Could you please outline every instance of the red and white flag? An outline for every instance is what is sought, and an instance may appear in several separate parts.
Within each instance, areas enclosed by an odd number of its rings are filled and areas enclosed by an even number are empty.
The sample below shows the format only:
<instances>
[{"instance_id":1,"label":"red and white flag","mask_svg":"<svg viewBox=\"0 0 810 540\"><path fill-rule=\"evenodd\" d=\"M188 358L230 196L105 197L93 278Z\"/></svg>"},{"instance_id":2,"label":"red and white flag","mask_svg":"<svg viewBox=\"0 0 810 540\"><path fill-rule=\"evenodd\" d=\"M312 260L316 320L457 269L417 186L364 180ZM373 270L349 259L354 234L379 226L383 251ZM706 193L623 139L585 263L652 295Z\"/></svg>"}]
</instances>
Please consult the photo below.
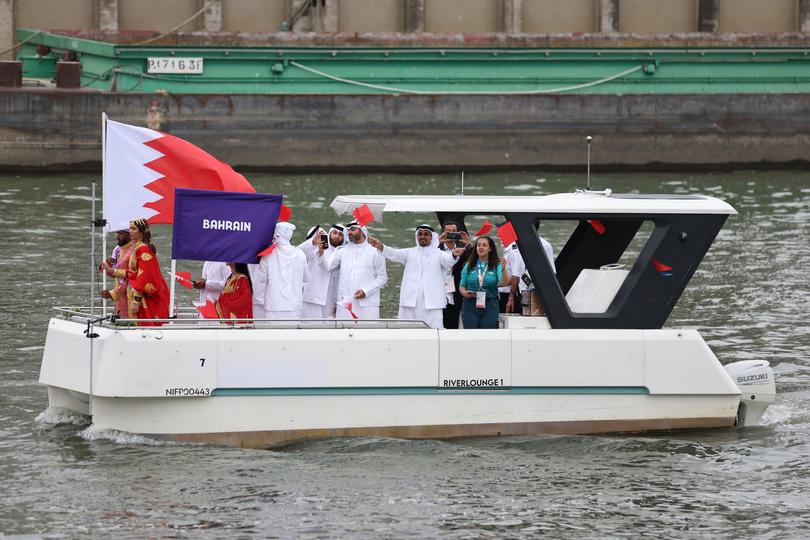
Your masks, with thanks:
<instances>
[{"instance_id":1,"label":"red and white flag","mask_svg":"<svg viewBox=\"0 0 810 540\"><path fill-rule=\"evenodd\" d=\"M216 308L216 304L209 299L205 304L198 302L192 302L195 306L202 317L206 319L218 319L219 315Z\"/></svg>"},{"instance_id":2,"label":"red and white flag","mask_svg":"<svg viewBox=\"0 0 810 540\"><path fill-rule=\"evenodd\" d=\"M348 300L337 301L337 305L342 307L346 309L349 313L353 320L354 319L358 319L358 317L353 310L353 303L349 300Z\"/></svg>"},{"instance_id":3,"label":"red and white flag","mask_svg":"<svg viewBox=\"0 0 810 540\"><path fill-rule=\"evenodd\" d=\"M174 200L174 189L180 188L248 192L256 192L250 183L227 164L217 159L198 147L180 138L154 130L107 120L104 125L106 130L103 187L104 215L110 230L127 229L131 220L141 217L147 218L151 224L173 224Z\"/></svg>"}]
</instances>

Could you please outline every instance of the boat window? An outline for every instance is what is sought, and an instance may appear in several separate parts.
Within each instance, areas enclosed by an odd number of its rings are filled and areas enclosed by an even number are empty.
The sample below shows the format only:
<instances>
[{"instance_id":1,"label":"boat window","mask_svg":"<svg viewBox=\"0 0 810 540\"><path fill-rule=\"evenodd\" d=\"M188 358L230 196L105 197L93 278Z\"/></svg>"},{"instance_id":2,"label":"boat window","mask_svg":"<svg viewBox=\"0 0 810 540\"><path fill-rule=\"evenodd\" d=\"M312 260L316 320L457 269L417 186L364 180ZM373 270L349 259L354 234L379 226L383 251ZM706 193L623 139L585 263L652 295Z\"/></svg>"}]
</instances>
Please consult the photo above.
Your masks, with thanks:
<instances>
[{"instance_id":1,"label":"boat window","mask_svg":"<svg viewBox=\"0 0 810 540\"><path fill-rule=\"evenodd\" d=\"M645 220L636 233L621 256L616 262L623 265L628 269L632 268L636 261L642 249L649 239L654 229L654 223L649 220Z\"/></svg>"},{"instance_id":2,"label":"boat window","mask_svg":"<svg viewBox=\"0 0 810 540\"><path fill-rule=\"evenodd\" d=\"M617 219L613 220L547 219L536 219L534 223L539 236L545 241L543 251L547 256L551 251L556 281L554 287L560 287L571 312L601 314L608 310L630 272L636 266L640 253L649 240L654 229L654 222L647 220ZM539 274L535 267L535 276Z\"/></svg>"},{"instance_id":3,"label":"boat window","mask_svg":"<svg viewBox=\"0 0 810 540\"><path fill-rule=\"evenodd\" d=\"M558 282L571 312L601 314L608 310L631 272L638 264L639 255L649 240L655 227L651 220L615 219L594 219L590 220L542 220L539 228L540 234L555 245L560 246L556 266ZM566 239L562 238L566 231L570 231Z\"/></svg>"}]
</instances>

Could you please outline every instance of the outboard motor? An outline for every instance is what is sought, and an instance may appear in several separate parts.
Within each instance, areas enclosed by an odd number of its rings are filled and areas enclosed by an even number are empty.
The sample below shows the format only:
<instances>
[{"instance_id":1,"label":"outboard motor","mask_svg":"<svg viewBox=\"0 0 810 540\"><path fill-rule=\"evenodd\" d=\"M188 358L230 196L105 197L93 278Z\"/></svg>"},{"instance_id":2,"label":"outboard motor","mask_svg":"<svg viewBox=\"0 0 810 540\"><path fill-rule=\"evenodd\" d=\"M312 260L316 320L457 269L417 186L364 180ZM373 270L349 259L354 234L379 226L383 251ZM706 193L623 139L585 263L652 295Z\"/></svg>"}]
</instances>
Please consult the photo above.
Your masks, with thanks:
<instances>
[{"instance_id":1,"label":"outboard motor","mask_svg":"<svg viewBox=\"0 0 810 540\"><path fill-rule=\"evenodd\" d=\"M739 388L742 393L737 416L737 425L741 427L754 425L759 423L765 410L775 400L775 383L772 369L767 361L761 360L749 360L735 362L724 366L727 371Z\"/></svg>"}]
</instances>

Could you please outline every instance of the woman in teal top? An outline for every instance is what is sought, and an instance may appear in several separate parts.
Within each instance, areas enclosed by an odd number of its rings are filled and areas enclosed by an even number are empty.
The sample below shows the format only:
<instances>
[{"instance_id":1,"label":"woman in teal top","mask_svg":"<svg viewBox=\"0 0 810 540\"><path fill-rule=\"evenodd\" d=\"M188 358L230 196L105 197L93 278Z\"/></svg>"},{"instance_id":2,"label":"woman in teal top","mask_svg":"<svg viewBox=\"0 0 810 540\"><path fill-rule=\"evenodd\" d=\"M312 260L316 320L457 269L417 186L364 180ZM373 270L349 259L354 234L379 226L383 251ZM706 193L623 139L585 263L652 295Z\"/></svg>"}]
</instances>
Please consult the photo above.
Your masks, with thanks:
<instances>
[{"instance_id":1,"label":"woman in teal top","mask_svg":"<svg viewBox=\"0 0 810 540\"><path fill-rule=\"evenodd\" d=\"M491 237L479 237L476 241L475 246L462 270L459 285L459 292L464 297L461 313L464 329L477 328L498 328L498 287L508 285L510 280L505 258L499 259L496 247Z\"/></svg>"}]
</instances>

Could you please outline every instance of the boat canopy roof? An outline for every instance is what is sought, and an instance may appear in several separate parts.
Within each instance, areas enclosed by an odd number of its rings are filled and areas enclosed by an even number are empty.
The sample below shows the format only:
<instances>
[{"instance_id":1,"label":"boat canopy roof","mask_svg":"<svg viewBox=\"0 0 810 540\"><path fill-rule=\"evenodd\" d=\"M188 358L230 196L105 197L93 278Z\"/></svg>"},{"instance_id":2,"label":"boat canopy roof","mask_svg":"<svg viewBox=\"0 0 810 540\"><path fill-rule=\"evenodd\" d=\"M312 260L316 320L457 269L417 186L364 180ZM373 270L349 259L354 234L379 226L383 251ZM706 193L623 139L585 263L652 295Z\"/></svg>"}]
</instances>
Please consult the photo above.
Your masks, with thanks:
<instances>
[{"instance_id":1,"label":"boat canopy roof","mask_svg":"<svg viewBox=\"0 0 810 540\"><path fill-rule=\"evenodd\" d=\"M643 215L670 214L731 215L737 213L731 205L717 198L692 194L674 195L618 194L607 190L603 192L589 191L533 196L401 195L338 195L330 205L339 215L349 213L366 203L377 219L381 220L384 213L393 212L429 212L475 214L537 213L552 214L636 214Z\"/></svg>"}]
</instances>

